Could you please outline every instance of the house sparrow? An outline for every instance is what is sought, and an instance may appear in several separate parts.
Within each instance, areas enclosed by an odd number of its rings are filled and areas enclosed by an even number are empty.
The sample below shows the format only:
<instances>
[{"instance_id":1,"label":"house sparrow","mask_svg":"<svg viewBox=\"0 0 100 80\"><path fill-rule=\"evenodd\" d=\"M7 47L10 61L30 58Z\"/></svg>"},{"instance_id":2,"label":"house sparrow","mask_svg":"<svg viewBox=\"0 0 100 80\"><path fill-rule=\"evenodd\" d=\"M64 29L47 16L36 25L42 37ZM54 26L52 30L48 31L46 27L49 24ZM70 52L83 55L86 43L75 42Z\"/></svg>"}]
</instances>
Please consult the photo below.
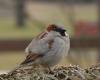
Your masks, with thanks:
<instances>
[{"instance_id":1,"label":"house sparrow","mask_svg":"<svg viewBox=\"0 0 100 80\"><path fill-rule=\"evenodd\" d=\"M28 53L26 57L25 61L22 62L21 65L28 65L39 64L43 66L48 68L49 70L50 68L51 67L59 63L60 60L66 56L67 56L70 46L70 44L69 35L67 34L65 29L62 29L64 28L60 26L55 24L51 24L45 29L46 30L34 38L28 46L25 51L27 52L25 53Z\"/></svg>"}]
</instances>

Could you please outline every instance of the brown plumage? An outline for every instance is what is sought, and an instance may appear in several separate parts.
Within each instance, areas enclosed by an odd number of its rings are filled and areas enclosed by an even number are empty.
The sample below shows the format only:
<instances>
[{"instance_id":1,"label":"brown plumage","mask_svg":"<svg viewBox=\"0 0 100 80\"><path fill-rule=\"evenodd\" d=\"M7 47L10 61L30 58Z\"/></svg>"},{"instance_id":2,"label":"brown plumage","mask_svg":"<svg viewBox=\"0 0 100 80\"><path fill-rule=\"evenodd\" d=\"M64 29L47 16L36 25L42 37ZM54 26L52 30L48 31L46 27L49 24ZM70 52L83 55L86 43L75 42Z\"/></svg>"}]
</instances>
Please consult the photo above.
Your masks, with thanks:
<instances>
[{"instance_id":1,"label":"brown plumage","mask_svg":"<svg viewBox=\"0 0 100 80\"><path fill-rule=\"evenodd\" d=\"M35 54L31 53L30 54L29 56L28 54L25 60L26 61L24 61L20 64L23 65L31 62L37 59L38 58L44 56L42 55L37 54L33 53Z\"/></svg>"},{"instance_id":2,"label":"brown plumage","mask_svg":"<svg viewBox=\"0 0 100 80\"><path fill-rule=\"evenodd\" d=\"M26 49L26 53L28 53L28 55L27 55L25 60L20 64L23 65L30 65L30 64L32 65L36 63L37 64L41 64L43 67L44 65L48 67L50 71L50 67L55 65L64 57L68 54L70 43L69 39L69 35L66 33L65 32L67 31L60 26L54 24L50 24L45 30L33 39Z\"/></svg>"},{"instance_id":3,"label":"brown plumage","mask_svg":"<svg viewBox=\"0 0 100 80\"><path fill-rule=\"evenodd\" d=\"M49 31L49 32L53 30L57 27L55 24L51 24L47 27L47 31Z\"/></svg>"}]
</instances>

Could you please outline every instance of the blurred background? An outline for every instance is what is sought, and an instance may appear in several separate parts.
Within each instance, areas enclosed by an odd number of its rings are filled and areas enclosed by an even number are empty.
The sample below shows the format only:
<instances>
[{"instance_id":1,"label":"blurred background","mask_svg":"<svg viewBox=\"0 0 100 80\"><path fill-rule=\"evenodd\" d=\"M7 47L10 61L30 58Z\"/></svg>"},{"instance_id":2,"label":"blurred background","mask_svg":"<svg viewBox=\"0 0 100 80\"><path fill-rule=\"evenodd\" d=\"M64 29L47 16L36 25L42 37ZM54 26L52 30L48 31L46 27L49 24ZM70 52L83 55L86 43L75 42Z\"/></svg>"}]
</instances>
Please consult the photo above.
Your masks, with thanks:
<instances>
[{"instance_id":1,"label":"blurred background","mask_svg":"<svg viewBox=\"0 0 100 80\"><path fill-rule=\"evenodd\" d=\"M82 68L86 68L92 65L94 65L100 62L100 0L0 0L0 72L3 72L11 70L23 61L26 55L24 51L26 47L35 35L39 34L46 26L44 25L47 25L51 23L63 24L67 30L67 31L70 35L71 43L71 47L69 55L66 58L66 59L61 62L62 65L67 64L67 65L72 64L78 65L82 67Z\"/></svg>"}]
</instances>

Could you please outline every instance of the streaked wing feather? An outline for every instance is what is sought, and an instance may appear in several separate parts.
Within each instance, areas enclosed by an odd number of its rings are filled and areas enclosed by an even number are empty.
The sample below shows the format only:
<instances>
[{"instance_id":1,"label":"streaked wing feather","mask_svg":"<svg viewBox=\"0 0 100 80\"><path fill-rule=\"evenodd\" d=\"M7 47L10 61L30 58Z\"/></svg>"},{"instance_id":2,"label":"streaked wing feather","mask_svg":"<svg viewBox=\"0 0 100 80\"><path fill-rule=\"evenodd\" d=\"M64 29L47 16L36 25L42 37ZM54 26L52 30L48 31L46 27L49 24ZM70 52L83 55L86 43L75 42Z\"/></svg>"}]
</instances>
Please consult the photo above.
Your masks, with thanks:
<instances>
[{"instance_id":1,"label":"streaked wing feather","mask_svg":"<svg viewBox=\"0 0 100 80\"><path fill-rule=\"evenodd\" d=\"M26 59L20 64L22 65L27 64L32 62L36 60L38 58L44 56L40 54L30 54L28 55L27 55Z\"/></svg>"},{"instance_id":2,"label":"streaked wing feather","mask_svg":"<svg viewBox=\"0 0 100 80\"><path fill-rule=\"evenodd\" d=\"M54 40L50 40L49 39L48 44L49 49L51 49L54 42Z\"/></svg>"}]
</instances>

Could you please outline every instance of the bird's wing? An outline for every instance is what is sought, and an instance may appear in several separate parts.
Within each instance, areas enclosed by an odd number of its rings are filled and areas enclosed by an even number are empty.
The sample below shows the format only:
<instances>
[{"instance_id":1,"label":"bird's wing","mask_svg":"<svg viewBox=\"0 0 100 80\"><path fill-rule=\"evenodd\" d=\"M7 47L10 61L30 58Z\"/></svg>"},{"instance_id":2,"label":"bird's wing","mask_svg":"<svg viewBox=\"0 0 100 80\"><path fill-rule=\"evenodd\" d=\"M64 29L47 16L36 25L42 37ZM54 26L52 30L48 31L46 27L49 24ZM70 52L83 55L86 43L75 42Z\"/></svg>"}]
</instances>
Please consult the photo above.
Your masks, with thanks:
<instances>
[{"instance_id":1,"label":"bird's wing","mask_svg":"<svg viewBox=\"0 0 100 80\"><path fill-rule=\"evenodd\" d=\"M43 34L38 38L34 38L31 42L26 49L26 52L29 53L29 51L34 54L34 53L39 54L44 54L50 50L52 44L54 39L50 34L45 33Z\"/></svg>"},{"instance_id":2,"label":"bird's wing","mask_svg":"<svg viewBox=\"0 0 100 80\"><path fill-rule=\"evenodd\" d=\"M28 64L35 61L37 59L42 57L47 53L41 53L43 54L39 53L29 53L26 57L26 58L21 64L21 65ZM50 40L48 43L48 48L51 49L53 44L53 40ZM41 50L42 52L42 48L41 46ZM48 51L47 50L47 52L48 52Z\"/></svg>"},{"instance_id":3,"label":"bird's wing","mask_svg":"<svg viewBox=\"0 0 100 80\"><path fill-rule=\"evenodd\" d=\"M46 53L48 53L48 52L52 48L53 43L54 42L53 39L49 36L48 35L44 35L38 38L34 38L31 43L29 44L29 46L27 47L27 50L31 50L31 52L30 53L28 53L28 55L26 56L26 59L21 63L23 65L23 64L31 63L31 62L35 61L37 59L44 56ZM41 38L40 40L39 38ZM28 52L29 52L29 51Z\"/></svg>"},{"instance_id":4,"label":"bird's wing","mask_svg":"<svg viewBox=\"0 0 100 80\"><path fill-rule=\"evenodd\" d=\"M28 54L26 58L21 64L21 65L28 64L34 62L34 60L36 60L38 58L44 56L42 55L37 54L33 53L35 54Z\"/></svg>"}]
</instances>

